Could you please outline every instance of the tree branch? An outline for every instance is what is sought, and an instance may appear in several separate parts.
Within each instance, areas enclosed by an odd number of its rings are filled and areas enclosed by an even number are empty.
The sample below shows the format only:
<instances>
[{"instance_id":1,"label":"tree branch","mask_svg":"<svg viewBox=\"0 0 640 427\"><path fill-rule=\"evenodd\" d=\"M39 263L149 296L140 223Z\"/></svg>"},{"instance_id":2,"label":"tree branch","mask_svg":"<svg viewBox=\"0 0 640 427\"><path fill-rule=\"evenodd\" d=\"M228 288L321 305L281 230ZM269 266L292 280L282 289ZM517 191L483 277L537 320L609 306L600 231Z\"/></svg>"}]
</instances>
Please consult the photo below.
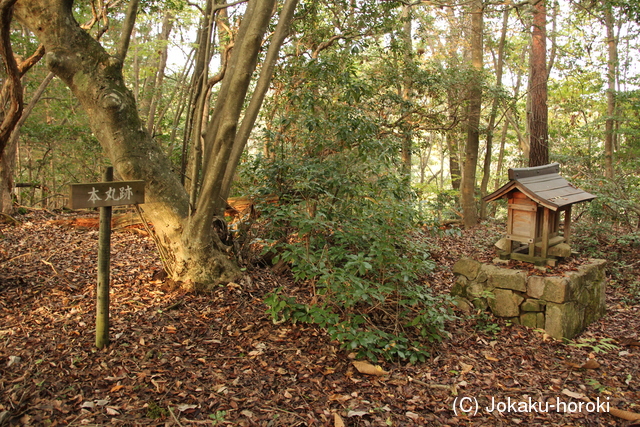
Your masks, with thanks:
<instances>
[{"instance_id":1,"label":"tree branch","mask_svg":"<svg viewBox=\"0 0 640 427\"><path fill-rule=\"evenodd\" d=\"M124 23L118 48L116 55L124 62L128 50L132 32L135 24L139 2L139 0L131 0L128 7Z\"/></svg>"}]
</instances>

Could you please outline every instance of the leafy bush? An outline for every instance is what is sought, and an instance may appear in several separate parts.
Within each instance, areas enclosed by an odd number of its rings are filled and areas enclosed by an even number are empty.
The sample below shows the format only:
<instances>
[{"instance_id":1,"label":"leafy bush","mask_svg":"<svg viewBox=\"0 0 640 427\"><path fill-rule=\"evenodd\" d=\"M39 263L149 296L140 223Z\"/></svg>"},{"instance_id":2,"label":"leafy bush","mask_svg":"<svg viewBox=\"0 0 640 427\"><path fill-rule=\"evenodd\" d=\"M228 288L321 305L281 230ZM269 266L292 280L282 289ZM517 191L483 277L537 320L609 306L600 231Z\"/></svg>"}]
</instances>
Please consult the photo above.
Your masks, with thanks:
<instances>
[{"instance_id":1,"label":"leafy bush","mask_svg":"<svg viewBox=\"0 0 640 427\"><path fill-rule=\"evenodd\" d=\"M277 289L265 298L269 313L275 322L289 321L314 323L326 329L331 338L339 341L345 349L356 351L367 358L407 359L413 362L424 360L428 353L428 343L439 340L444 334L445 322L452 318L447 298L433 296L421 279L434 268L422 232L416 231L417 214L410 202L403 201L409 194L402 180L385 175L377 176L373 163L362 162L357 166L344 154L326 157L323 162L301 161L281 165L277 175L282 178L285 170L297 177L295 182L288 179L267 181L279 183L280 202L259 207L266 222L263 227L268 231L266 250L279 254L273 261L288 263L296 280L308 283L315 290L311 302L301 302ZM351 163L351 173L337 171ZM266 167L273 174L277 165L271 164ZM291 188L285 189L282 183L290 183Z\"/></svg>"},{"instance_id":2,"label":"leafy bush","mask_svg":"<svg viewBox=\"0 0 640 427\"><path fill-rule=\"evenodd\" d=\"M314 323L324 328L348 350L370 358L425 360L429 343L443 337L445 322L451 318L449 301L433 296L421 279L435 267L417 224L422 223L413 204L414 196L400 166L401 136L380 122L388 106L380 98L381 88L361 75L351 53L336 49L315 61L297 57L286 73L277 75L274 85L282 92L266 104L262 154L246 160L241 171L245 194L278 196L278 203L267 203L256 208L261 212L262 240L264 249L275 262L288 265L295 279L310 286L310 298L288 295L281 289L275 290L265 298L272 320Z\"/></svg>"}]
</instances>

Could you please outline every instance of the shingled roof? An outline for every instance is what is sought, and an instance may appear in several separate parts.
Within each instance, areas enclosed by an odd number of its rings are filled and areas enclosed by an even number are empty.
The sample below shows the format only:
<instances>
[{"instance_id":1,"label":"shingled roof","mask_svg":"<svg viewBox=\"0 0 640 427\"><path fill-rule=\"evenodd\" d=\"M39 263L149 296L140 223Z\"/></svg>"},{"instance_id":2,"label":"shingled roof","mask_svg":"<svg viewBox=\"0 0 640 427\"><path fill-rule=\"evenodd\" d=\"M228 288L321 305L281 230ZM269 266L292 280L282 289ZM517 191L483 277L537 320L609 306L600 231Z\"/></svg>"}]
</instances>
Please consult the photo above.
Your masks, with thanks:
<instances>
[{"instance_id":1,"label":"shingled roof","mask_svg":"<svg viewBox=\"0 0 640 427\"><path fill-rule=\"evenodd\" d=\"M526 168L514 168L510 169L508 174L510 181L506 184L494 192L484 197L485 202L492 201L504 197L512 190L517 189L539 204L555 211L563 207L577 203L594 199L596 196L582 190L574 186L561 176L559 174L559 163L554 163L548 165Z\"/></svg>"}]
</instances>

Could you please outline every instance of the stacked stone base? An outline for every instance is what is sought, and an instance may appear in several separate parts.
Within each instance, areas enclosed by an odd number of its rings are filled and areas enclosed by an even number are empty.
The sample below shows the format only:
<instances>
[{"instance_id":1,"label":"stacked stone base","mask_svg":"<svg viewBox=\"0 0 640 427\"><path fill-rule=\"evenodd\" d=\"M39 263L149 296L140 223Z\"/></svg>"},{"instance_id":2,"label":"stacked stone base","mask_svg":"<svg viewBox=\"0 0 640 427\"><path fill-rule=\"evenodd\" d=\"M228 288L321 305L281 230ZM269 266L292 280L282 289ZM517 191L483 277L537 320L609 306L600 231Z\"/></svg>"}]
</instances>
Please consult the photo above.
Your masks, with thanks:
<instances>
[{"instance_id":1,"label":"stacked stone base","mask_svg":"<svg viewBox=\"0 0 640 427\"><path fill-rule=\"evenodd\" d=\"M567 272L562 276L547 276L529 275L524 271L505 268L490 264L484 264L471 259L461 259L452 267L457 279L451 292L460 307L489 310L495 315L529 327L543 329L551 336L558 339L565 338L571 339L582 331L591 323L606 314L605 295L606 285L604 260L591 260L574 271Z\"/></svg>"}]
</instances>

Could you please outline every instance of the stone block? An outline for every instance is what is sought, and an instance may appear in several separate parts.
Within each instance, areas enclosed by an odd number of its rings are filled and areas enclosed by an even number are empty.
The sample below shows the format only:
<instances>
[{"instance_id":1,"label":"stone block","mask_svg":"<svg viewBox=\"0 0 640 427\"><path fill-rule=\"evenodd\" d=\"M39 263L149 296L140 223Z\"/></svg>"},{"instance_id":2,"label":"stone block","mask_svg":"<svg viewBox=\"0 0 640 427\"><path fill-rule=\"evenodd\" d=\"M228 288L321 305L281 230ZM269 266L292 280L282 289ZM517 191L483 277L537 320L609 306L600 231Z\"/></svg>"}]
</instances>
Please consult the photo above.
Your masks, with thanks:
<instances>
[{"instance_id":1,"label":"stone block","mask_svg":"<svg viewBox=\"0 0 640 427\"><path fill-rule=\"evenodd\" d=\"M540 329L544 329L545 327L545 316L544 312L540 312L536 313L537 318L536 323L536 327Z\"/></svg>"},{"instance_id":2,"label":"stone block","mask_svg":"<svg viewBox=\"0 0 640 427\"><path fill-rule=\"evenodd\" d=\"M474 311L473 308L472 304L466 299L461 297L454 297L453 302L456 307L462 311L465 315L469 315Z\"/></svg>"},{"instance_id":3,"label":"stone block","mask_svg":"<svg viewBox=\"0 0 640 427\"><path fill-rule=\"evenodd\" d=\"M463 258L456 262L453 267L453 273L464 276L470 280L474 280L477 276L482 266L483 265L479 262L469 258Z\"/></svg>"},{"instance_id":4,"label":"stone block","mask_svg":"<svg viewBox=\"0 0 640 427\"><path fill-rule=\"evenodd\" d=\"M508 241L506 238L502 238L499 240L494 244L495 248L501 251L507 251L507 247Z\"/></svg>"},{"instance_id":5,"label":"stone block","mask_svg":"<svg viewBox=\"0 0 640 427\"><path fill-rule=\"evenodd\" d=\"M575 302L568 302L563 304L551 303L547 304L545 315L545 328L546 333L554 338L559 339L565 338L570 339L580 333L583 329L584 309Z\"/></svg>"},{"instance_id":6,"label":"stone block","mask_svg":"<svg viewBox=\"0 0 640 427\"><path fill-rule=\"evenodd\" d=\"M522 271L497 267L493 265L483 265L483 272L488 276L487 283L488 288L493 288L508 289L522 292L526 292L526 281L527 277L526 272Z\"/></svg>"},{"instance_id":7,"label":"stone block","mask_svg":"<svg viewBox=\"0 0 640 427\"><path fill-rule=\"evenodd\" d=\"M489 306L487 300L487 298L476 298L472 300L472 302L473 306L477 309L482 311L486 311Z\"/></svg>"},{"instance_id":8,"label":"stone block","mask_svg":"<svg viewBox=\"0 0 640 427\"><path fill-rule=\"evenodd\" d=\"M455 297L460 297L465 298L467 297L467 293L466 293L468 281L465 276L458 276L451 289L450 294Z\"/></svg>"},{"instance_id":9,"label":"stone block","mask_svg":"<svg viewBox=\"0 0 640 427\"><path fill-rule=\"evenodd\" d=\"M527 327L532 328L536 328L537 326L537 313L533 312L525 312L520 315L520 324Z\"/></svg>"},{"instance_id":10,"label":"stone block","mask_svg":"<svg viewBox=\"0 0 640 427\"><path fill-rule=\"evenodd\" d=\"M604 279L604 269L606 262L605 260L598 260L592 259L588 264L578 267L578 272L574 273L582 276L586 282L593 282L598 281Z\"/></svg>"},{"instance_id":11,"label":"stone block","mask_svg":"<svg viewBox=\"0 0 640 427\"><path fill-rule=\"evenodd\" d=\"M544 282L544 277L540 276L529 276L527 283L527 294L529 297L538 299L542 297L544 290L545 283Z\"/></svg>"},{"instance_id":12,"label":"stone block","mask_svg":"<svg viewBox=\"0 0 640 427\"><path fill-rule=\"evenodd\" d=\"M512 291L505 289L497 288L492 291L493 294L493 298L488 298L487 302L493 314L498 317L518 317L520 313L520 305L524 299L524 298Z\"/></svg>"},{"instance_id":13,"label":"stone block","mask_svg":"<svg viewBox=\"0 0 640 427\"><path fill-rule=\"evenodd\" d=\"M552 256L564 258L571 256L571 248L568 244L564 243L560 243L560 244L550 247L547 252L548 256Z\"/></svg>"},{"instance_id":14,"label":"stone block","mask_svg":"<svg viewBox=\"0 0 640 427\"><path fill-rule=\"evenodd\" d=\"M571 298L571 291L570 280L564 277L546 277L544 280L544 291L540 299L560 304L569 301Z\"/></svg>"},{"instance_id":15,"label":"stone block","mask_svg":"<svg viewBox=\"0 0 640 427\"><path fill-rule=\"evenodd\" d=\"M484 296L485 290L484 286L480 283L478 283L474 281L470 282L468 282L466 290L467 296L470 299L482 297Z\"/></svg>"},{"instance_id":16,"label":"stone block","mask_svg":"<svg viewBox=\"0 0 640 427\"><path fill-rule=\"evenodd\" d=\"M534 299L526 299L521 305L521 311L526 312L539 312L544 311L546 305L545 301Z\"/></svg>"}]
</instances>

